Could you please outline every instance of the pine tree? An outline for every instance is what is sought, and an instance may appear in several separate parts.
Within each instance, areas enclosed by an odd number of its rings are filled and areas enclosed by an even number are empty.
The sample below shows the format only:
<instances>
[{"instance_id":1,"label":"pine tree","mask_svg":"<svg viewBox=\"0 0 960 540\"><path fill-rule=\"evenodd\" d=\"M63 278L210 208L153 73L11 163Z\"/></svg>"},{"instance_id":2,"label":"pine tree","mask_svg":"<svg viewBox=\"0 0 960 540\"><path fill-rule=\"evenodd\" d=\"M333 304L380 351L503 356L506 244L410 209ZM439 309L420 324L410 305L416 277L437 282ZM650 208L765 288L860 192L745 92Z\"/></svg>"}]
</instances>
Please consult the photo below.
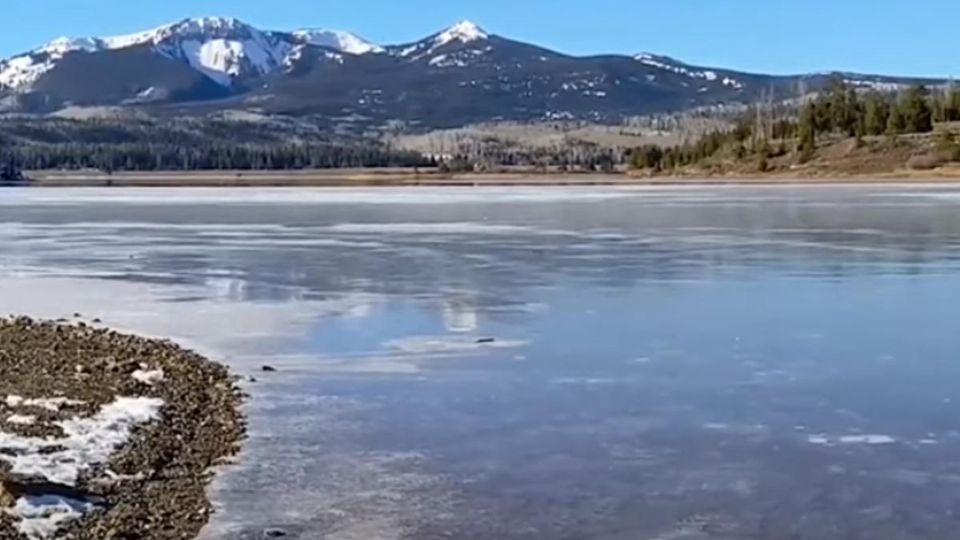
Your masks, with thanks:
<instances>
[{"instance_id":1,"label":"pine tree","mask_svg":"<svg viewBox=\"0 0 960 540\"><path fill-rule=\"evenodd\" d=\"M866 135L881 135L886 132L888 125L888 120L890 112L890 106L886 99L879 92L871 91L865 98L863 104L863 130Z\"/></svg>"},{"instance_id":2,"label":"pine tree","mask_svg":"<svg viewBox=\"0 0 960 540\"><path fill-rule=\"evenodd\" d=\"M944 101L944 121L951 122L960 121L960 90L954 86L952 84L950 88L947 92Z\"/></svg>"},{"instance_id":3,"label":"pine tree","mask_svg":"<svg viewBox=\"0 0 960 540\"><path fill-rule=\"evenodd\" d=\"M800 117L798 127L798 146L799 158L802 163L808 161L813 157L816 147L817 117L817 108L815 104L811 102L806 105L803 110Z\"/></svg>"},{"instance_id":4,"label":"pine tree","mask_svg":"<svg viewBox=\"0 0 960 540\"><path fill-rule=\"evenodd\" d=\"M932 131L933 127L932 112L927 98L929 91L923 86L914 86L907 90L904 95L901 106L904 128L908 133L926 133Z\"/></svg>"},{"instance_id":5,"label":"pine tree","mask_svg":"<svg viewBox=\"0 0 960 540\"><path fill-rule=\"evenodd\" d=\"M897 102L893 102L890 106L886 131L886 135L894 136L905 133L907 128L905 116L901 104Z\"/></svg>"}]
</instances>

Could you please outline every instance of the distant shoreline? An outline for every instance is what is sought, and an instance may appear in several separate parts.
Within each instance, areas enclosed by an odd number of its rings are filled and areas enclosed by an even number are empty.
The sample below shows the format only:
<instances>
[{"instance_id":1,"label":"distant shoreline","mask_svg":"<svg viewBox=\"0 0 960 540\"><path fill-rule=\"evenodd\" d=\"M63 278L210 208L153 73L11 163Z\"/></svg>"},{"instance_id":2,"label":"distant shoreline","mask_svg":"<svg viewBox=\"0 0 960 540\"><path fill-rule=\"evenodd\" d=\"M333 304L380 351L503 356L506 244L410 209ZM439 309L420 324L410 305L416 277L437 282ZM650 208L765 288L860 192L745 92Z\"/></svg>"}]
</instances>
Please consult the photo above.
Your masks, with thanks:
<instances>
[{"instance_id":1,"label":"distant shoreline","mask_svg":"<svg viewBox=\"0 0 960 540\"><path fill-rule=\"evenodd\" d=\"M779 174L733 175L645 176L628 173L580 173L522 172L449 174L430 171L417 173L404 169L333 169L329 170L262 171L190 171L126 172L107 174L94 171L36 171L27 173L32 180L30 187L46 188L59 187L360 187L448 187L599 186L737 185L846 184L933 183L960 184L960 170L901 171L869 175L792 175Z\"/></svg>"}]
</instances>

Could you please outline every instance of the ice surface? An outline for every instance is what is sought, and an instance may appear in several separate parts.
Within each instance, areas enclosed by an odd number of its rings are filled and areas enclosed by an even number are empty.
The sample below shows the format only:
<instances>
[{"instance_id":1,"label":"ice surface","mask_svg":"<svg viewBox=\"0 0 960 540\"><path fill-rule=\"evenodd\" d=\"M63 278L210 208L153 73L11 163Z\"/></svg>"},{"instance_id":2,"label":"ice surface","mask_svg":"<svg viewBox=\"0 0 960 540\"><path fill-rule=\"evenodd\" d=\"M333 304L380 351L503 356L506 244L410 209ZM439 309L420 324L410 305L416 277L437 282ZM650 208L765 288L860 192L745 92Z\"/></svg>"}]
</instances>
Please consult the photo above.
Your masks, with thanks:
<instances>
[{"instance_id":1,"label":"ice surface","mask_svg":"<svg viewBox=\"0 0 960 540\"><path fill-rule=\"evenodd\" d=\"M477 338L469 337L419 336L412 336L389 341L384 345L388 349L392 349L400 352L414 354L441 353L459 352L461 353L486 349L500 349L524 347L529 342L522 340L495 340L491 342L485 342Z\"/></svg>"},{"instance_id":2,"label":"ice surface","mask_svg":"<svg viewBox=\"0 0 960 540\"><path fill-rule=\"evenodd\" d=\"M762 526L830 540L847 526L904 535L953 525L940 512L956 500L953 482L904 483L903 478L950 478L957 438L955 313L960 233L953 202L925 194L951 192L941 186L763 188L258 190L11 190L0 197L0 311L56 318L79 311L112 327L174 339L258 380L245 386L251 434L237 465L224 468L210 491L217 509L202 538L258 538L270 527L296 535L427 538L441 530L460 538L510 537L521 530L536 538L693 534L713 526L732 537L749 536ZM895 520L870 511L880 505L899 508Z\"/></svg>"}]
</instances>

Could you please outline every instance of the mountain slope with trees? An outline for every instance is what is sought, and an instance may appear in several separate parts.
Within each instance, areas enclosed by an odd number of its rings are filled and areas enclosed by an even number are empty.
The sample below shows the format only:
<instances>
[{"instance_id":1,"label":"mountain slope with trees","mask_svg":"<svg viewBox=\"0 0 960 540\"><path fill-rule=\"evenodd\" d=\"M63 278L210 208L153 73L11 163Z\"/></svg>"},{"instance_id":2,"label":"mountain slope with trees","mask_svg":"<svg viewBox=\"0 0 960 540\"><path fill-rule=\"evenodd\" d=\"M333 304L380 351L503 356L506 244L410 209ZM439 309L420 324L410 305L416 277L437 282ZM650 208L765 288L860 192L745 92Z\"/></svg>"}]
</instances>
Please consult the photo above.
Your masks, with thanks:
<instances>
[{"instance_id":1,"label":"mountain slope with trees","mask_svg":"<svg viewBox=\"0 0 960 540\"><path fill-rule=\"evenodd\" d=\"M671 147L649 145L634 149L630 158L633 169L649 174L689 174L801 172L805 169L816 171L818 162L827 174L845 169L852 173L888 172L894 168L928 169L960 160L960 89L952 87L935 92L919 84L898 92L860 92L837 79L828 91L797 106L788 107L770 102L752 105L732 129L713 131L693 142Z\"/></svg>"}]
</instances>

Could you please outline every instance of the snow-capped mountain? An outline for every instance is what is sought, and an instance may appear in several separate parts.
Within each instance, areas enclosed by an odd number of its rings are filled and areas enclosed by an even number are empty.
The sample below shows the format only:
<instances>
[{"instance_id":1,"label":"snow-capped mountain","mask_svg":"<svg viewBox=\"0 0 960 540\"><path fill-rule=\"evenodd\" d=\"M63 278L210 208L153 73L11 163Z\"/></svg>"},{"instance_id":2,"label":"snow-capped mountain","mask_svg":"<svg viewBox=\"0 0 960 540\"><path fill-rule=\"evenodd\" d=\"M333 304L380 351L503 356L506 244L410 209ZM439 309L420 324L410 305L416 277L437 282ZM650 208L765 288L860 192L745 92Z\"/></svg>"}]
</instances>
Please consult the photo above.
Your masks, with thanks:
<instances>
[{"instance_id":1,"label":"snow-capped mountain","mask_svg":"<svg viewBox=\"0 0 960 540\"><path fill-rule=\"evenodd\" d=\"M229 87L238 81L267 75L287 67L303 46L317 46L349 54L362 54L383 52L383 48L348 32L317 29L300 30L288 33L263 31L231 17L205 17L187 19L143 32L109 37L59 38L32 51L0 62L0 88L19 90L27 88L44 74L55 68L66 55L73 53L91 53L145 46L171 59L182 61L220 85Z\"/></svg>"},{"instance_id":2,"label":"snow-capped mountain","mask_svg":"<svg viewBox=\"0 0 960 540\"><path fill-rule=\"evenodd\" d=\"M461 21L448 28L424 39L413 43L393 47L389 49L390 54L398 57L415 61L431 55L443 48L453 45L461 45L488 40L491 36L476 24L469 21Z\"/></svg>"},{"instance_id":3,"label":"snow-capped mountain","mask_svg":"<svg viewBox=\"0 0 960 540\"><path fill-rule=\"evenodd\" d=\"M262 114L308 115L383 124L399 121L413 125L446 127L491 120L568 120L615 121L634 115L746 103L763 94L789 98L824 87L838 77L859 88L896 89L912 83L941 84L945 82L846 73L774 76L695 66L665 56L648 53L629 55L572 56L491 33L474 23L464 20L419 40L399 45L378 45L349 32L321 29L282 31L262 30L228 16L186 19L143 32L118 36L57 39L26 53L0 61L0 111L49 112L68 106L114 106L151 107L157 113L193 114L230 109L250 110Z\"/></svg>"}]
</instances>

